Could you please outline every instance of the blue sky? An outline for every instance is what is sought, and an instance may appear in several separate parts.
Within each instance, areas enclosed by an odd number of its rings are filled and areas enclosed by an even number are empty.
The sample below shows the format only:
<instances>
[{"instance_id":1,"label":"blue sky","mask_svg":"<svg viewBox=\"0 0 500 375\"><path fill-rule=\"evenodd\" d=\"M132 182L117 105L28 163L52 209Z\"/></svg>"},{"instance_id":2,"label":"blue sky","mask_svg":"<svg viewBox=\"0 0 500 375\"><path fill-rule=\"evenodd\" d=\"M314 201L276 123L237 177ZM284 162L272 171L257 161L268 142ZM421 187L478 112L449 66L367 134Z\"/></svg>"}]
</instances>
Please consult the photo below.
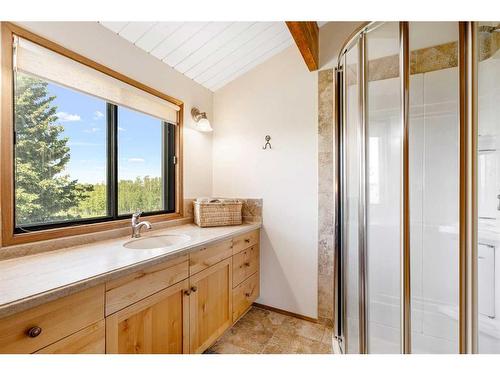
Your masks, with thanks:
<instances>
[{"instance_id":1,"label":"blue sky","mask_svg":"<svg viewBox=\"0 0 500 375\"><path fill-rule=\"evenodd\" d=\"M106 105L105 101L52 84L48 84L49 95L57 96L53 103L57 108L57 112L60 124L64 126L64 136L69 137L68 145L70 149L71 158L66 168L68 174L73 178L85 183L105 182L106 178ZM118 119L118 179L134 179L138 176L161 176L161 120L124 108L119 108Z\"/></svg>"}]
</instances>

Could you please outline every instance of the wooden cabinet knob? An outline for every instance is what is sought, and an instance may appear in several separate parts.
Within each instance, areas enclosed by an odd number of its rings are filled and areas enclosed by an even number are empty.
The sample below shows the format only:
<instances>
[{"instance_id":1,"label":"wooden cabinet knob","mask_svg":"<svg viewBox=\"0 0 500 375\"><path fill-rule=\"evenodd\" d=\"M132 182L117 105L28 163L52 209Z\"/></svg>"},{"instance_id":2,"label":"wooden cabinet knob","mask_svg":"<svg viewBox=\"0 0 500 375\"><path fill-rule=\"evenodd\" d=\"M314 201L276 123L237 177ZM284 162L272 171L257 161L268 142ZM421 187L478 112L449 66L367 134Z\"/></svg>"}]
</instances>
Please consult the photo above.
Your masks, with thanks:
<instances>
[{"instance_id":1,"label":"wooden cabinet knob","mask_svg":"<svg viewBox=\"0 0 500 375\"><path fill-rule=\"evenodd\" d=\"M185 290L184 293L185 295L189 296L191 293L191 291L189 290Z\"/></svg>"},{"instance_id":2,"label":"wooden cabinet knob","mask_svg":"<svg viewBox=\"0 0 500 375\"><path fill-rule=\"evenodd\" d=\"M42 333L42 328L37 326L35 326L30 328L29 328L26 333L28 337L34 338L38 336Z\"/></svg>"},{"instance_id":3,"label":"wooden cabinet knob","mask_svg":"<svg viewBox=\"0 0 500 375\"><path fill-rule=\"evenodd\" d=\"M245 261L244 266L249 267L250 266L250 262L246 262Z\"/></svg>"},{"instance_id":4,"label":"wooden cabinet knob","mask_svg":"<svg viewBox=\"0 0 500 375\"><path fill-rule=\"evenodd\" d=\"M191 289L192 292L196 292L197 291L197 287L196 286L192 286Z\"/></svg>"},{"instance_id":5,"label":"wooden cabinet knob","mask_svg":"<svg viewBox=\"0 0 500 375\"><path fill-rule=\"evenodd\" d=\"M245 243L250 243L250 239L245 239L245 241L244 239Z\"/></svg>"},{"instance_id":6,"label":"wooden cabinet knob","mask_svg":"<svg viewBox=\"0 0 500 375\"><path fill-rule=\"evenodd\" d=\"M246 297L250 297L251 295L251 293L247 292L245 294Z\"/></svg>"}]
</instances>

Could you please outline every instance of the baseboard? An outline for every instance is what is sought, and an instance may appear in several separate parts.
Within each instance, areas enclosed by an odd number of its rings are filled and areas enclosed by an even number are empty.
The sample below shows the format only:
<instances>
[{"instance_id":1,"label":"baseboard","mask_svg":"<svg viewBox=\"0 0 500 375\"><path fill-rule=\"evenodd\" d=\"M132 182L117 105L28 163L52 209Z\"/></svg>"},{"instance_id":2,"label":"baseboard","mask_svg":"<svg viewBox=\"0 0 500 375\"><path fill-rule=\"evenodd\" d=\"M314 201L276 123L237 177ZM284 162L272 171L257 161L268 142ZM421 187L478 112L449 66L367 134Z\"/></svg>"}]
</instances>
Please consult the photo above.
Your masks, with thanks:
<instances>
[{"instance_id":1,"label":"baseboard","mask_svg":"<svg viewBox=\"0 0 500 375\"><path fill-rule=\"evenodd\" d=\"M277 308L270 306L254 302L253 305L254 306L258 308L265 309L271 311L272 311L300 319L315 323L318 323L318 319L316 319L299 314L291 312Z\"/></svg>"}]
</instances>

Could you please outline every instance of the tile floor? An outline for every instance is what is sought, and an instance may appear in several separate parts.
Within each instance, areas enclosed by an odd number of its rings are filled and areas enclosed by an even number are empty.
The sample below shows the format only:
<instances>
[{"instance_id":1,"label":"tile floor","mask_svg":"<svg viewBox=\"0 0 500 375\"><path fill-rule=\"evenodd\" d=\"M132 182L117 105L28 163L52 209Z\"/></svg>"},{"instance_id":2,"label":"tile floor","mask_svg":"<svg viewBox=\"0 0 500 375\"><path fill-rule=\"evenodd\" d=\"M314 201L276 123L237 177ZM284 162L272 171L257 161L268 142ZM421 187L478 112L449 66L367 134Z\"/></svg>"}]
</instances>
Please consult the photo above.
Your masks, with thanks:
<instances>
[{"instance_id":1,"label":"tile floor","mask_svg":"<svg viewBox=\"0 0 500 375\"><path fill-rule=\"evenodd\" d=\"M256 307L252 307L248 312L213 345L204 352L208 354L322 354L332 353L332 345L331 340L332 328L321 324L307 321Z\"/></svg>"}]
</instances>

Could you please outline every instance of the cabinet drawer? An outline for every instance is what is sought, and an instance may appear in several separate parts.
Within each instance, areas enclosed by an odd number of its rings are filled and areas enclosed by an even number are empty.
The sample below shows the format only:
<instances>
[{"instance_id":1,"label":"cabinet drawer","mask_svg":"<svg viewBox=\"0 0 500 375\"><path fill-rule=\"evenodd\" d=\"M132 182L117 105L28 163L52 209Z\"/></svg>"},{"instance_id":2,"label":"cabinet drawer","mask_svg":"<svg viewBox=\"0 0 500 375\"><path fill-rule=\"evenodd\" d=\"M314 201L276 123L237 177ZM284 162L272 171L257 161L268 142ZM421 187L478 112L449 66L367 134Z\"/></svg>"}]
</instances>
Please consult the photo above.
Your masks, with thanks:
<instances>
[{"instance_id":1,"label":"cabinet drawer","mask_svg":"<svg viewBox=\"0 0 500 375\"><path fill-rule=\"evenodd\" d=\"M36 352L36 354L105 354L105 321L102 320L88 327Z\"/></svg>"},{"instance_id":2,"label":"cabinet drawer","mask_svg":"<svg viewBox=\"0 0 500 375\"><path fill-rule=\"evenodd\" d=\"M247 248L259 243L260 233L260 232L257 228L257 230L238 236L233 239L233 254L236 254L242 251Z\"/></svg>"},{"instance_id":3,"label":"cabinet drawer","mask_svg":"<svg viewBox=\"0 0 500 375\"><path fill-rule=\"evenodd\" d=\"M253 275L240 284L240 285L233 289L233 322L237 320L251 305L259 296L260 292L260 285L259 274L258 272Z\"/></svg>"},{"instance_id":4,"label":"cabinet drawer","mask_svg":"<svg viewBox=\"0 0 500 375\"><path fill-rule=\"evenodd\" d=\"M106 283L106 316L107 316L151 295L174 284L185 279L189 276L188 272L188 256L184 255L174 259L134 273L110 282Z\"/></svg>"},{"instance_id":5,"label":"cabinet drawer","mask_svg":"<svg viewBox=\"0 0 500 375\"><path fill-rule=\"evenodd\" d=\"M236 254L233 258L233 287L235 287L259 270L259 245L257 244Z\"/></svg>"},{"instance_id":6,"label":"cabinet drawer","mask_svg":"<svg viewBox=\"0 0 500 375\"><path fill-rule=\"evenodd\" d=\"M228 240L217 244L212 246L202 248L190 254L189 267L189 274L193 275L201 271L206 269L215 264L227 258L231 257L233 253L232 246L232 240Z\"/></svg>"},{"instance_id":7,"label":"cabinet drawer","mask_svg":"<svg viewBox=\"0 0 500 375\"><path fill-rule=\"evenodd\" d=\"M0 353L32 353L97 322L104 318L104 284L86 290L7 317L0 320ZM32 335L38 328L42 331L35 337L30 337L28 333L32 328Z\"/></svg>"}]
</instances>

